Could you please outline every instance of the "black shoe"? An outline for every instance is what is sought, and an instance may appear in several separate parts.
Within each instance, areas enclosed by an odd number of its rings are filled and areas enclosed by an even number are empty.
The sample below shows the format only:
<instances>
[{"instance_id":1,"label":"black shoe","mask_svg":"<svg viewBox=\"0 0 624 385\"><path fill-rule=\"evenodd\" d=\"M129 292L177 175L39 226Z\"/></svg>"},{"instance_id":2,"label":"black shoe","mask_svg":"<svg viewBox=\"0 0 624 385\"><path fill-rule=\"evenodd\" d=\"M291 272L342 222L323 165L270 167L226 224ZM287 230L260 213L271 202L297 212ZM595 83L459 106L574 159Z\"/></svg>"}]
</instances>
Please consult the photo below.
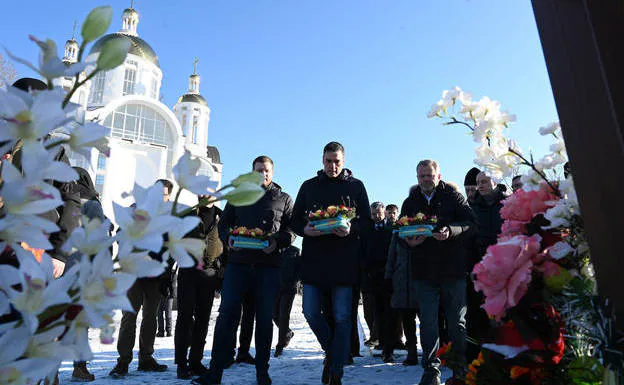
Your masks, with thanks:
<instances>
[{"instance_id":1,"label":"black shoe","mask_svg":"<svg viewBox=\"0 0 624 385\"><path fill-rule=\"evenodd\" d=\"M257 384L260 385L271 385L272 383L272 381L269 375L267 374L257 374L256 376Z\"/></svg>"},{"instance_id":2,"label":"black shoe","mask_svg":"<svg viewBox=\"0 0 624 385\"><path fill-rule=\"evenodd\" d=\"M177 370L177 378L180 379L191 379L193 374L190 369L187 365L178 365Z\"/></svg>"},{"instance_id":3,"label":"black shoe","mask_svg":"<svg viewBox=\"0 0 624 385\"><path fill-rule=\"evenodd\" d=\"M281 345L277 345L275 349L274 356L275 358L280 357L283 353L284 347L286 346Z\"/></svg>"},{"instance_id":4,"label":"black shoe","mask_svg":"<svg viewBox=\"0 0 624 385\"><path fill-rule=\"evenodd\" d=\"M330 378L329 363L327 359L327 357L324 361L322 376L321 380L323 384L329 384Z\"/></svg>"},{"instance_id":5,"label":"black shoe","mask_svg":"<svg viewBox=\"0 0 624 385\"><path fill-rule=\"evenodd\" d=\"M167 331L166 333L166 337L172 337L172 332L171 331Z\"/></svg>"},{"instance_id":6,"label":"black shoe","mask_svg":"<svg viewBox=\"0 0 624 385\"><path fill-rule=\"evenodd\" d=\"M407 357L402 363L402 365L407 366L414 366L418 365L419 361L417 356L414 357L410 357L409 353Z\"/></svg>"},{"instance_id":7,"label":"black shoe","mask_svg":"<svg viewBox=\"0 0 624 385\"><path fill-rule=\"evenodd\" d=\"M437 373L433 371L429 370L425 370L418 385L441 385L440 379L440 375Z\"/></svg>"},{"instance_id":8,"label":"black shoe","mask_svg":"<svg viewBox=\"0 0 624 385\"><path fill-rule=\"evenodd\" d=\"M372 347L379 343L378 341L371 338L365 341L364 344L369 347Z\"/></svg>"},{"instance_id":9,"label":"black shoe","mask_svg":"<svg viewBox=\"0 0 624 385\"><path fill-rule=\"evenodd\" d=\"M109 372L109 375L116 378L122 377L128 374L128 368L129 364L125 363L117 362L116 366Z\"/></svg>"},{"instance_id":10,"label":"black shoe","mask_svg":"<svg viewBox=\"0 0 624 385\"><path fill-rule=\"evenodd\" d=\"M350 356L348 357L346 362L345 365L353 365L354 363L354 359L352 355L348 355Z\"/></svg>"},{"instance_id":11,"label":"black shoe","mask_svg":"<svg viewBox=\"0 0 624 385\"><path fill-rule=\"evenodd\" d=\"M255 358L248 353L242 353L241 355L240 351L235 360L236 363L241 363L245 364L254 365L256 364Z\"/></svg>"},{"instance_id":12,"label":"black shoe","mask_svg":"<svg viewBox=\"0 0 624 385\"><path fill-rule=\"evenodd\" d=\"M384 349L384 345L380 343L378 343L371 348L374 350L378 350L382 351Z\"/></svg>"},{"instance_id":13,"label":"black shoe","mask_svg":"<svg viewBox=\"0 0 624 385\"><path fill-rule=\"evenodd\" d=\"M165 333L163 331L159 331L158 333L157 331L156 337L157 337L161 338L165 336Z\"/></svg>"},{"instance_id":14,"label":"black shoe","mask_svg":"<svg viewBox=\"0 0 624 385\"><path fill-rule=\"evenodd\" d=\"M290 341L293 337L294 336L294 332L291 330L287 333L286 338L286 340L284 342L284 347L286 347L288 346Z\"/></svg>"},{"instance_id":15,"label":"black shoe","mask_svg":"<svg viewBox=\"0 0 624 385\"><path fill-rule=\"evenodd\" d=\"M208 371L199 377L196 378L191 381L191 384L198 385L220 385L221 383L221 376L218 376L213 373L209 370Z\"/></svg>"},{"instance_id":16,"label":"black shoe","mask_svg":"<svg viewBox=\"0 0 624 385\"><path fill-rule=\"evenodd\" d=\"M331 376L328 384L331 385L342 385L341 377L335 374L332 374Z\"/></svg>"},{"instance_id":17,"label":"black shoe","mask_svg":"<svg viewBox=\"0 0 624 385\"><path fill-rule=\"evenodd\" d=\"M193 363L189 363L189 368L192 374L196 376L200 376L208 372L208 368L205 366L200 362L191 362Z\"/></svg>"},{"instance_id":18,"label":"black shoe","mask_svg":"<svg viewBox=\"0 0 624 385\"><path fill-rule=\"evenodd\" d=\"M385 363L391 363L394 361L394 357L392 353L383 353L382 356L382 361Z\"/></svg>"},{"instance_id":19,"label":"black shoe","mask_svg":"<svg viewBox=\"0 0 624 385\"><path fill-rule=\"evenodd\" d=\"M404 342L400 341L396 343L395 348L397 350L407 350L407 347Z\"/></svg>"},{"instance_id":20,"label":"black shoe","mask_svg":"<svg viewBox=\"0 0 624 385\"><path fill-rule=\"evenodd\" d=\"M164 364L159 364L154 358L150 358L143 361L139 361L138 367L138 371L153 372L163 372L167 370L168 366Z\"/></svg>"},{"instance_id":21,"label":"black shoe","mask_svg":"<svg viewBox=\"0 0 624 385\"><path fill-rule=\"evenodd\" d=\"M224 368L225 369L227 369L231 367L235 362L234 357L231 357L229 361L225 363Z\"/></svg>"}]
</instances>

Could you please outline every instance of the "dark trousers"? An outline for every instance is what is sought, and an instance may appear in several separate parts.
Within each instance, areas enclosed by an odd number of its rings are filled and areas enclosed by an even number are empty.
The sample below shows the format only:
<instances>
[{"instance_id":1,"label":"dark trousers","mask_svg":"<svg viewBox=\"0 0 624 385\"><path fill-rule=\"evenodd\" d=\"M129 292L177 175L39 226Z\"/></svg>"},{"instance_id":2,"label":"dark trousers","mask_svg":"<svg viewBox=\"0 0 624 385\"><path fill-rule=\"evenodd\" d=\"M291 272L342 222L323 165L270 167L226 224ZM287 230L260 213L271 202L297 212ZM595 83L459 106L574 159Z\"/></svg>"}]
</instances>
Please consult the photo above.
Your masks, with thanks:
<instances>
[{"instance_id":1,"label":"dark trousers","mask_svg":"<svg viewBox=\"0 0 624 385\"><path fill-rule=\"evenodd\" d=\"M296 289L287 289L285 290L281 290L276 299L273 314L273 319L276 325L279 329L279 334L277 345L283 346L286 344L287 336L291 331L289 327L290 315L296 293Z\"/></svg>"},{"instance_id":2,"label":"dark trousers","mask_svg":"<svg viewBox=\"0 0 624 385\"><path fill-rule=\"evenodd\" d=\"M160 283L160 278L138 278L127 292L128 299L135 312L123 312L121 321L117 347L119 355L118 362L128 364L132 361L133 355L132 351L135 343L136 335L136 320L138 312L142 309L142 318L139 337L139 361L151 358L154 351L153 347L157 328L157 312L161 296L159 291Z\"/></svg>"},{"instance_id":3,"label":"dark trousers","mask_svg":"<svg viewBox=\"0 0 624 385\"><path fill-rule=\"evenodd\" d=\"M416 317L419 312L417 309L401 309L397 311L399 312L401 321L402 321L403 329L406 339L406 343L408 350L408 354L416 354L417 344L418 338L416 332Z\"/></svg>"},{"instance_id":4,"label":"dark trousers","mask_svg":"<svg viewBox=\"0 0 624 385\"><path fill-rule=\"evenodd\" d=\"M239 310L238 317L238 321L236 325L237 330L240 326L238 353L248 354L249 352L254 330L255 306L254 297L251 293L247 293L243 299L242 310ZM236 353L236 334L234 334L232 341L232 359Z\"/></svg>"},{"instance_id":5,"label":"dark trousers","mask_svg":"<svg viewBox=\"0 0 624 385\"><path fill-rule=\"evenodd\" d=\"M488 316L484 309L480 307L484 302L483 294L475 291L473 281L470 279L467 280L467 305L466 322L467 336L478 341L485 337L490 327L490 321ZM476 359L480 350L480 346L468 342L466 349L466 354L467 362L471 362L472 360Z\"/></svg>"},{"instance_id":6,"label":"dark trousers","mask_svg":"<svg viewBox=\"0 0 624 385\"><path fill-rule=\"evenodd\" d=\"M373 290L369 277L367 272L363 272L361 276L361 291L362 297L364 318L369 330L369 340L379 340L378 332L377 328L375 324L375 306Z\"/></svg>"},{"instance_id":7,"label":"dark trousers","mask_svg":"<svg viewBox=\"0 0 624 385\"><path fill-rule=\"evenodd\" d=\"M384 278L383 272L376 272L369 275L372 285L375 304L375 322L378 332L379 341L385 352L389 352L393 351L397 342L397 329L398 315L395 310L391 307L391 293Z\"/></svg>"},{"instance_id":8,"label":"dark trousers","mask_svg":"<svg viewBox=\"0 0 624 385\"><path fill-rule=\"evenodd\" d=\"M194 268L179 269L178 278L177 307L178 311L174 340L175 346L175 363L179 365L200 363L204 354L204 348L208 331L210 316L215 294L219 281L215 276L208 276L203 272Z\"/></svg>"},{"instance_id":9,"label":"dark trousers","mask_svg":"<svg viewBox=\"0 0 624 385\"><path fill-rule=\"evenodd\" d=\"M420 280L416 281L418 300L420 306L421 338L423 353L422 365L425 370L439 374L440 359L435 355L440 345L438 315L441 304L444 309L449 334L454 350L461 361L465 357L466 345L466 324L465 320L466 308L466 284L465 279L450 279L437 283Z\"/></svg>"},{"instance_id":10,"label":"dark trousers","mask_svg":"<svg viewBox=\"0 0 624 385\"><path fill-rule=\"evenodd\" d=\"M254 300L255 306L256 327L255 334L256 358L256 373L263 375L268 373L270 353L273 333L272 314L275 298L279 289L279 268L269 266L233 263L229 263L226 268L221 295L221 303L215 327L214 338L210 368L212 378L220 378L225 367L231 360L232 341L236 333L237 325L240 319L241 307L245 296L250 294Z\"/></svg>"},{"instance_id":11,"label":"dark trousers","mask_svg":"<svg viewBox=\"0 0 624 385\"><path fill-rule=\"evenodd\" d=\"M163 334L166 332L170 334L172 330L172 316L173 302L173 298L166 297L162 296L159 304L157 320L158 320L158 332Z\"/></svg>"}]
</instances>

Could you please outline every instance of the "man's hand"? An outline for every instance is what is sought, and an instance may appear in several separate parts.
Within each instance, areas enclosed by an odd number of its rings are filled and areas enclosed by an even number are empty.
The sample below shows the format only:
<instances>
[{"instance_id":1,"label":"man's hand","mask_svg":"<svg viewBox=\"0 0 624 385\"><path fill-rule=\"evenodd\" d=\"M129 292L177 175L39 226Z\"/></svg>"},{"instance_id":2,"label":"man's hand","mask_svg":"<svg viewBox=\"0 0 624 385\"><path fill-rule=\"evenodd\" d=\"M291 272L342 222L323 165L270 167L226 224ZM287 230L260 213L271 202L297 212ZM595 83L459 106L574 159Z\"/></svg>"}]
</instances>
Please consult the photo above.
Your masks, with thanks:
<instances>
[{"instance_id":1,"label":"man's hand","mask_svg":"<svg viewBox=\"0 0 624 385\"><path fill-rule=\"evenodd\" d=\"M350 233L350 223L351 222L347 223L347 227L338 227L333 229L332 232L334 234L340 237L345 237L349 235Z\"/></svg>"},{"instance_id":2,"label":"man's hand","mask_svg":"<svg viewBox=\"0 0 624 385\"><path fill-rule=\"evenodd\" d=\"M312 225L308 222L306 226L304 228L304 235L311 237L317 237L322 235L324 234L320 231L315 229L313 225Z\"/></svg>"},{"instance_id":3,"label":"man's hand","mask_svg":"<svg viewBox=\"0 0 624 385\"><path fill-rule=\"evenodd\" d=\"M63 274L65 266L65 263L54 258L52 258L53 268L53 276L54 278L58 278Z\"/></svg>"},{"instance_id":4,"label":"man's hand","mask_svg":"<svg viewBox=\"0 0 624 385\"><path fill-rule=\"evenodd\" d=\"M444 241L450 238L450 231L448 227L446 226L442 228L437 232L434 232L433 235L434 238L439 241Z\"/></svg>"},{"instance_id":5,"label":"man's hand","mask_svg":"<svg viewBox=\"0 0 624 385\"><path fill-rule=\"evenodd\" d=\"M234 241L232 237L229 237L228 240L228 246L230 250L235 251L240 251L241 249L242 248L234 247L233 245Z\"/></svg>"},{"instance_id":6,"label":"man's hand","mask_svg":"<svg viewBox=\"0 0 624 385\"><path fill-rule=\"evenodd\" d=\"M409 247L413 247L417 246L421 244L425 241L427 237L425 236L413 236L409 237L406 237L405 240Z\"/></svg>"},{"instance_id":7,"label":"man's hand","mask_svg":"<svg viewBox=\"0 0 624 385\"><path fill-rule=\"evenodd\" d=\"M269 240L269 244L266 248L262 249L265 254L271 254L276 249L277 245L277 243L275 239L274 238L270 238Z\"/></svg>"}]
</instances>

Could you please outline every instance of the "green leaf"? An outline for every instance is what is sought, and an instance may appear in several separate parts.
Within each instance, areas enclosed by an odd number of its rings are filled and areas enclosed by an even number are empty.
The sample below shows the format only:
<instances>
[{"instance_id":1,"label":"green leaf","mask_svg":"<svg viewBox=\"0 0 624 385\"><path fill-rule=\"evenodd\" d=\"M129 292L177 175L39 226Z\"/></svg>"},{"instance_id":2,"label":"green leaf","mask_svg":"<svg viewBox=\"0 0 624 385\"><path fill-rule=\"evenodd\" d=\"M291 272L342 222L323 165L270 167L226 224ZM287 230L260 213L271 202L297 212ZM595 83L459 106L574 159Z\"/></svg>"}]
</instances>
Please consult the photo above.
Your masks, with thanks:
<instances>
[{"instance_id":1,"label":"green leaf","mask_svg":"<svg viewBox=\"0 0 624 385\"><path fill-rule=\"evenodd\" d=\"M247 182L241 182L238 187L224 195L223 198L227 200L231 204L235 206L246 206L251 205L255 203L265 194L265 190L259 185L253 183Z\"/></svg>"},{"instance_id":2,"label":"green leaf","mask_svg":"<svg viewBox=\"0 0 624 385\"><path fill-rule=\"evenodd\" d=\"M113 11L111 6L102 6L92 9L83 24L81 34L85 44L86 43L93 41L103 35L108 29L111 23Z\"/></svg>"},{"instance_id":3,"label":"green leaf","mask_svg":"<svg viewBox=\"0 0 624 385\"><path fill-rule=\"evenodd\" d=\"M230 184L237 188L243 183L249 183L257 185L261 185L263 183L264 179L263 175L257 172L253 171L252 172L245 174L240 175L235 179Z\"/></svg>"},{"instance_id":4,"label":"green leaf","mask_svg":"<svg viewBox=\"0 0 624 385\"><path fill-rule=\"evenodd\" d=\"M123 63L131 47L131 41L128 39L115 39L107 41L104 45L97 60L97 70L109 70L115 68Z\"/></svg>"}]
</instances>

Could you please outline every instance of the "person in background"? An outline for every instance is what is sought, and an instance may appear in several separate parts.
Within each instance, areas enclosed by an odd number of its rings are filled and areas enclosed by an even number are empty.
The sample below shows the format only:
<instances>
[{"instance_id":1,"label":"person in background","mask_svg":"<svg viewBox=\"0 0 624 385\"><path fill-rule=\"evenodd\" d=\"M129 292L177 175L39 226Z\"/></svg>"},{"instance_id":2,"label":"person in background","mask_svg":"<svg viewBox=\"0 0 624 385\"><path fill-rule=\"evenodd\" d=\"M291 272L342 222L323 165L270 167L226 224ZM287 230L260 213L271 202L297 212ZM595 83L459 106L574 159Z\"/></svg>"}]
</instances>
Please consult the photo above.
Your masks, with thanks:
<instances>
[{"instance_id":1,"label":"person in background","mask_svg":"<svg viewBox=\"0 0 624 385\"><path fill-rule=\"evenodd\" d=\"M292 245L281 252L282 260L280 274L280 291L275 303L273 314L273 319L276 325L279 329L278 340L275 349L274 356L278 357L282 355L284 348L286 348L295 333L289 327L291 310L296 293L299 280L300 258L300 251L298 247Z\"/></svg>"},{"instance_id":2,"label":"person in background","mask_svg":"<svg viewBox=\"0 0 624 385\"><path fill-rule=\"evenodd\" d=\"M399 209L397 205L393 204L388 204L385 209L385 216L388 222L393 225L399 218Z\"/></svg>"},{"instance_id":3,"label":"person in background","mask_svg":"<svg viewBox=\"0 0 624 385\"><path fill-rule=\"evenodd\" d=\"M523 187L523 184L521 178L523 176L519 175L517 175L512 178L512 182L511 186L512 188L512 192L515 193L515 192Z\"/></svg>"},{"instance_id":4,"label":"person in background","mask_svg":"<svg viewBox=\"0 0 624 385\"><path fill-rule=\"evenodd\" d=\"M156 337L172 337L172 317L173 303L176 292L177 264L176 265L173 260L167 262L167 274L171 275L166 279L166 284L161 287L161 294L162 294L157 314L157 332Z\"/></svg>"},{"instance_id":5,"label":"person in background","mask_svg":"<svg viewBox=\"0 0 624 385\"><path fill-rule=\"evenodd\" d=\"M122 318L120 326L117 347L119 355L116 366L109 373L112 377L119 378L127 375L130 362L133 358L133 349L136 337L136 321L138 312L142 309L142 317L139 338L139 359L138 370L148 372L163 372L167 370L167 365L158 363L153 356L157 325L157 312L161 296L161 288L166 285L167 272L157 277L138 278L128 291L127 296L135 312L122 312ZM171 196L173 184L164 178L155 182L163 187L163 201L167 202ZM163 248L159 253L150 252L149 256L153 259L161 262L165 249Z\"/></svg>"},{"instance_id":6,"label":"person in background","mask_svg":"<svg viewBox=\"0 0 624 385\"><path fill-rule=\"evenodd\" d=\"M472 167L467 173L464 180L464 186L466 198L469 204L473 201L477 192L477 183L476 178L480 171L477 167Z\"/></svg>"}]
</instances>

